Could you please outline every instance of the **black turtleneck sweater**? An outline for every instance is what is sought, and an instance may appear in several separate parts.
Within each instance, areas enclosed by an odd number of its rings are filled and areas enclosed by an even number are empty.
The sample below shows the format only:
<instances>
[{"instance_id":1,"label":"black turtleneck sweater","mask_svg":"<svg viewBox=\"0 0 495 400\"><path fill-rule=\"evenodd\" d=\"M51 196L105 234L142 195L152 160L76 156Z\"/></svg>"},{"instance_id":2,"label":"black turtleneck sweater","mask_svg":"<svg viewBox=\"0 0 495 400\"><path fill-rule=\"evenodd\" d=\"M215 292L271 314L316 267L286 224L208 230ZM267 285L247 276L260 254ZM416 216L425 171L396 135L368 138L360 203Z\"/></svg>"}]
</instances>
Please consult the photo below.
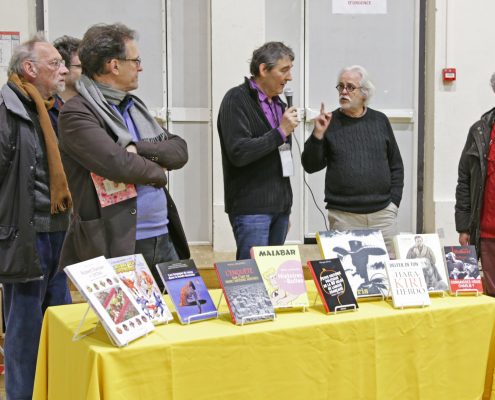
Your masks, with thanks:
<instances>
[{"instance_id":1,"label":"black turtleneck sweater","mask_svg":"<svg viewBox=\"0 0 495 400\"><path fill-rule=\"evenodd\" d=\"M357 118L348 117L339 110L335 110L330 125L326 131L323 139L319 140L312 135L307 139L302 156L302 164L306 172L311 173L318 171L326 167L325 192L326 208L361 214L375 212L385 208L392 202L399 207L402 196L404 173L401 155L388 118L382 113L368 108L364 116Z\"/></svg>"}]
</instances>

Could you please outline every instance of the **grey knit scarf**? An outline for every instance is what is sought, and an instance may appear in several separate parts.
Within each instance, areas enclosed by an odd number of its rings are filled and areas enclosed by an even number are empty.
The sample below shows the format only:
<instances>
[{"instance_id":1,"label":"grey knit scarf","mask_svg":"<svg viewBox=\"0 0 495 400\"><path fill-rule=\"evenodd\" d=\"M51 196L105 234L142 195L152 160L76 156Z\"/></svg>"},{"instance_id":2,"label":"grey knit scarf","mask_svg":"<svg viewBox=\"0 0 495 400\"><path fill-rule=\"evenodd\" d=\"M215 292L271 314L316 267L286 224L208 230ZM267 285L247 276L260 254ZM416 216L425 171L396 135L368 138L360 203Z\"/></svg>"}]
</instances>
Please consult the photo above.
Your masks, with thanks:
<instances>
[{"instance_id":1,"label":"grey knit scarf","mask_svg":"<svg viewBox=\"0 0 495 400\"><path fill-rule=\"evenodd\" d=\"M142 101L137 97L111 87L93 80L82 74L80 79L76 84L76 88L80 95L88 101L100 115L118 138L117 142L120 146L125 147L134 140L128 130L122 115L112 107L112 104L117 105L123 100L125 96L130 96L133 100L134 106L129 109L130 115L143 141L158 142L162 141L167 138L165 132L150 114Z\"/></svg>"}]
</instances>

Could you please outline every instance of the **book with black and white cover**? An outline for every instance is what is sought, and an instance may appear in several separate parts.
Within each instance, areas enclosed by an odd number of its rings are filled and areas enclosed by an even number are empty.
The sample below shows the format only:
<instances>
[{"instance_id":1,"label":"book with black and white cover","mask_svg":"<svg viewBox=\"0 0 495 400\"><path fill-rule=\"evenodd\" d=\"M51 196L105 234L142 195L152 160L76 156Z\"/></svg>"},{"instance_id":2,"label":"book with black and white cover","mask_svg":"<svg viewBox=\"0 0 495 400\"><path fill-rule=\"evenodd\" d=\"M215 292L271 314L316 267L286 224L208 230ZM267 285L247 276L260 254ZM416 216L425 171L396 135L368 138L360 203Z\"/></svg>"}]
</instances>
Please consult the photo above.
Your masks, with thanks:
<instances>
[{"instance_id":1,"label":"book with black and white cover","mask_svg":"<svg viewBox=\"0 0 495 400\"><path fill-rule=\"evenodd\" d=\"M385 262L389 260L389 256L386 247L381 231L376 229L355 229L339 231L335 230L317 232L316 236L322 257L326 259L339 258L352 288L356 298L371 297L385 297L388 293L388 281L385 269Z\"/></svg>"},{"instance_id":2,"label":"book with black and white cover","mask_svg":"<svg viewBox=\"0 0 495 400\"><path fill-rule=\"evenodd\" d=\"M108 262L111 264L121 280L129 289L145 314L148 316L155 325L167 322L173 320L173 316L164 301L162 295L142 254L135 254L131 255L118 257L108 259Z\"/></svg>"},{"instance_id":3,"label":"book with black and white cover","mask_svg":"<svg viewBox=\"0 0 495 400\"><path fill-rule=\"evenodd\" d=\"M308 307L309 303L298 245L282 245L280 246L256 246L251 248L251 257L255 259L259 269L273 305L275 309L281 308Z\"/></svg>"},{"instance_id":4,"label":"book with black and white cover","mask_svg":"<svg viewBox=\"0 0 495 400\"><path fill-rule=\"evenodd\" d=\"M261 275L255 260L251 259L243 260L220 262L215 262L215 269L225 297L227 301L233 322L238 325L242 324L267 320L273 320L275 316L274 309Z\"/></svg>"},{"instance_id":5,"label":"book with black and white cover","mask_svg":"<svg viewBox=\"0 0 495 400\"><path fill-rule=\"evenodd\" d=\"M427 260L425 259L399 259L395 260L389 260L386 264L386 269L389 281L393 304L394 308L399 308L419 306L427 306L431 304L428 290L424 276L423 269Z\"/></svg>"},{"instance_id":6,"label":"book with black and white cover","mask_svg":"<svg viewBox=\"0 0 495 400\"><path fill-rule=\"evenodd\" d=\"M319 260L308 261L308 266L323 304L327 313L332 312L358 308L358 304L341 263L337 257L333 259Z\"/></svg>"},{"instance_id":7,"label":"book with black and white cover","mask_svg":"<svg viewBox=\"0 0 495 400\"><path fill-rule=\"evenodd\" d=\"M163 283L174 305L179 319L181 323L186 324L203 320L214 318L218 317L218 312L202 279L193 260L188 260L172 261L160 263L156 266Z\"/></svg>"},{"instance_id":8,"label":"book with black and white cover","mask_svg":"<svg viewBox=\"0 0 495 400\"><path fill-rule=\"evenodd\" d=\"M427 260L423 272L429 293L440 293L449 290L449 282L445 264L443 251L437 234L399 234L394 237L394 247L398 259L408 259L423 258Z\"/></svg>"},{"instance_id":9,"label":"book with black and white cover","mask_svg":"<svg viewBox=\"0 0 495 400\"><path fill-rule=\"evenodd\" d=\"M444 246L444 250L448 276L450 281L450 289L453 294L464 292L472 292L478 294L483 293L483 289L482 284L476 249L474 245L467 245L463 246L457 245L455 246Z\"/></svg>"},{"instance_id":10,"label":"book with black and white cover","mask_svg":"<svg viewBox=\"0 0 495 400\"><path fill-rule=\"evenodd\" d=\"M151 321L143 312L128 289L119 278L113 268L104 256L95 258L65 267L64 271L94 311L114 343L118 346L124 346L133 340L145 335L153 330L154 326Z\"/></svg>"}]
</instances>

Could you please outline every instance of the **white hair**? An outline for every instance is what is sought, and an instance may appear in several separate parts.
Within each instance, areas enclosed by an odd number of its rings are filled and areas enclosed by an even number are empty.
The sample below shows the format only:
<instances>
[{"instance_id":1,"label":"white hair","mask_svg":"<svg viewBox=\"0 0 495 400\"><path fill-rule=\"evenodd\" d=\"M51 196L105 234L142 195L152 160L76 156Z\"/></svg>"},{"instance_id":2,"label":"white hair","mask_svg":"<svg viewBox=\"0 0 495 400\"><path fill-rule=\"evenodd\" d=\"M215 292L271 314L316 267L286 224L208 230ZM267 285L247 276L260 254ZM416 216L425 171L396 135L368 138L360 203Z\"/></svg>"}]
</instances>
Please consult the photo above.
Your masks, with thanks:
<instances>
[{"instance_id":1,"label":"white hair","mask_svg":"<svg viewBox=\"0 0 495 400\"><path fill-rule=\"evenodd\" d=\"M354 72L359 73L361 77L359 85L361 91L365 97L365 104L367 105L370 99L373 95L375 91L375 87L371 81L369 77L368 73L365 68L359 65L351 65L353 66L346 67L341 70L338 76L338 80L345 72ZM492 75L492 83L494 78ZM493 87L493 82L492 85Z\"/></svg>"},{"instance_id":2,"label":"white hair","mask_svg":"<svg viewBox=\"0 0 495 400\"><path fill-rule=\"evenodd\" d=\"M493 91L495 92L495 73L493 73L490 80L490 83Z\"/></svg>"}]
</instances>

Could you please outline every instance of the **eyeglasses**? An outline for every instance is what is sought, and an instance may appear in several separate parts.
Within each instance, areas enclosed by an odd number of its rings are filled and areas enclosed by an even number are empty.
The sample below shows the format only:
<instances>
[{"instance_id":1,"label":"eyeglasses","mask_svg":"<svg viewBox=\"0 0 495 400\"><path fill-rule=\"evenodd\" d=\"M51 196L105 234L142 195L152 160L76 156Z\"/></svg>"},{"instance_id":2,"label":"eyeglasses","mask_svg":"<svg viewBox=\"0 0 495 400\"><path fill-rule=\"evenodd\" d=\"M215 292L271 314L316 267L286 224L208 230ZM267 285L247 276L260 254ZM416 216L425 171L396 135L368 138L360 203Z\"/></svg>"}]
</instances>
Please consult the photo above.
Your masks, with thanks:
<instances>
[{"instance_id":1,"label":"eyeglasses","mask_svg":"<svg viewBox=\"0 0 495 400\"><path fill-rule=\"evenodd\" d=\"M82 68L82 65L80 64L71 64L70 67L81 68Z\"/></svg>"},{"instance_id":2,"label":"eyeglasses","mask_svg":"<svg viewBox=\"0 0 495 400\"><path fill-rule=\"evenodd\" d=\"M125 58L121 58L118 60L125 61L131 61L135 63L137 67L140 67L142 62L142 59L139 57L137 57L133 59Z\"/></svg>"},{"instance_id":3,"label":"eyeglasses","mask_svg":"<svg viewBox=\"0 0 495 400\"><path fill-rule=\"evenodd\" d=\"M42 61L45 62L51 69L58 70L63 64L65 67L65 60L61 59L54 59L47 61ZM30 61L36 63L42 62L40 61L31 59Z\"/></svg>"},{"instance_id":4,"label":"eyeglasses","mask_svg":"<svg viewBox=\"0 0 495 400\"><path fill-rule=\"evenodd\" d=\"M346 89L348 93L352 93L354 90L359 89L362 87L357 87L351 84L347 84L345 85L341 83L336 86L337 91L340 93L341 93Z\"/></svg>"}]
</instances>

